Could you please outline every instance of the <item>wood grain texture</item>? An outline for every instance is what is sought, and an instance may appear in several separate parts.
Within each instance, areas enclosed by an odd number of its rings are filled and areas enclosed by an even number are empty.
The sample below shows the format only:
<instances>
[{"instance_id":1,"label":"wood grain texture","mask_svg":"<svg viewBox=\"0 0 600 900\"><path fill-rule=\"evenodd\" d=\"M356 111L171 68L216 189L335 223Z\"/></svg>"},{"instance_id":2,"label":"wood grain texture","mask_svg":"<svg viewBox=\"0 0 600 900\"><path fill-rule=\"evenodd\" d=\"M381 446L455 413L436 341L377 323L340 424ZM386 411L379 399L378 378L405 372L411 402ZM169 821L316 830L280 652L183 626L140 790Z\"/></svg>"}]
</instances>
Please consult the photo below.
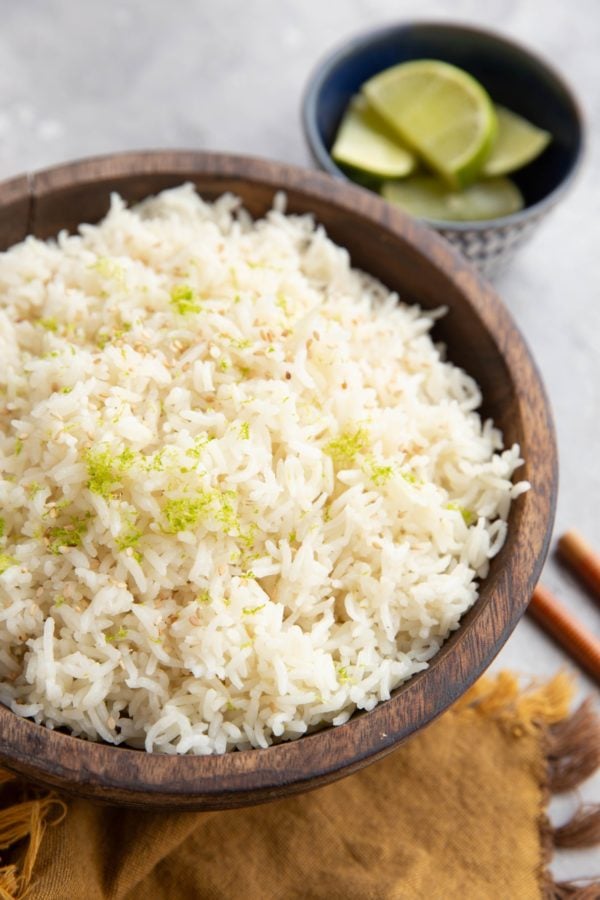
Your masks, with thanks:
<instances>
[{"instance_id":1,"label":"wood grain texture","mask_svg":"<svg viewBox=\"0 0 600 900\"><path fill-rule=\"evenodd\" d=\"M378 277L405 300L427 307L448 306L448 315L436 326L435 337L447 342L449 358L463 366L481 385L484 399L483 413L503 429L506 445L518 440L527 463L518 475L531 481L533 488L512 506L507 543L492 563L478 601L424 672L419 673L371 712L354 715L348 723L263 750L254 750L209 757L175 757L92 743L48 730L14 714L0 704L0 763L31 778L89 798L144 807L180 809L217 809L253 804L318 787L382 757L441 713L476 680L505 642L524 611L540 573L550 537L556 499L557 467L554 431L547 399L532 357L504 306L486 283L442 239L368 192L320 173L244 157L182 151L158 151L97 158L58 167L0 186L0 210L27 209L28 231L45 238L86 221L97 221L107 211L112 190L132 201L185 181L192 181L207 200L229 190L239 194L253 215L261 215L270 207L275 191L285 189L291 212L311 212L325 226L331 238L349 249L353 263ZM0 232L3 248L23 236L18 230Z\"/></svg>"}]
</instances>

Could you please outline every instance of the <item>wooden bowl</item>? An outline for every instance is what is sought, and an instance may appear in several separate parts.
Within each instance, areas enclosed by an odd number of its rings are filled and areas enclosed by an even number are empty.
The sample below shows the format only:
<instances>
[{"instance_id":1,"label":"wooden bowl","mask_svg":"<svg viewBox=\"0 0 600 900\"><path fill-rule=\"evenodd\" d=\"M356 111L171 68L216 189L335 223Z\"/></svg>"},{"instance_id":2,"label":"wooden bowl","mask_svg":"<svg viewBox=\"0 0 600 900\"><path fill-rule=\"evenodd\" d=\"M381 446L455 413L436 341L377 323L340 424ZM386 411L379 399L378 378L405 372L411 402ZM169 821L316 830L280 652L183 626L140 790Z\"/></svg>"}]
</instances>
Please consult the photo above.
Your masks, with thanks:
<instances>
[{"instance_id":1,"label":"wooden bowl","mask_svg":"<svg viewBox=\"0 0 600 900\"><path fill-rule=\"evenodd\" d=\"M440 238L367 192L323 174L243 157L178 151L125 154L76 162L0 184L0 248L6 248L32 234L45 239L82 222L96 222L106 213L112 190L131 201L190 180L207 199L231 190L241 196L249 211L257 217L269 210L275 190L287 191L289 211L314 213L335 241L349 249L353 264L373 274L407 300L430 308L445 304L450 311L435 328L435 337L447 343L449 357L476 378L484 395L483 415L492 417L504 433L506 445L518 440L527 463L518 476L529 479L533 489L518 499L511 510L507 542L492 564L477 602L428 666L370 712L355 714L345 725L327 728L297 740L262 749L205 757L154 754L83 740L39 726L0 705L0 763L25 776L87 798L149 808L216 809L254 804L321 786L381 758L441 713L474 682L506 641L526 607L541 570L553 523L557 478L555 440L549 407L540 378L526 345L500 300L470 265Z\"/></svg>"}]
</instances>

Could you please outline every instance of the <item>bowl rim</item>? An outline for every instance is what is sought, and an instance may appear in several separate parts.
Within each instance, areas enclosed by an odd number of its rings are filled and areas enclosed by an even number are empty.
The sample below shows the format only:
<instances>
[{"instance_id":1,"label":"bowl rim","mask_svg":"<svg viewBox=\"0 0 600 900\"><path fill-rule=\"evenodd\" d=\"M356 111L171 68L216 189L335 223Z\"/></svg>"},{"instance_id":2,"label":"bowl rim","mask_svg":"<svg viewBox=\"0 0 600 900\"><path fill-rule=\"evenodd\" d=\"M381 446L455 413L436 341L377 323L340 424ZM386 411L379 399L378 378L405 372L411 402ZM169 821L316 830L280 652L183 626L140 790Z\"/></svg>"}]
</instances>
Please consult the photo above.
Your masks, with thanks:
<instances>
[{"instance_id":1,"label":"bowl rim","mask_svg":"<svg viewBox=\"0 0 600 900\"><path fill-rule=\"evenodd\" d=\"M314 66L305 85L301 102L301 117L304 136L313 157L323 169L338 179L355 184L343 170L338 167L321 139L316 123L318 97L323 84L333 68L376 41L395 32L401 33L408 29L433 28L485 37L494 41L500 46L528 58L548 75L555 85L562 90L572 107L578 126L578 146L570 167L559 183L547 194L539 200L510 215L491 219L456 221L413 217L435 230L462 233L492 229L507 229L539 218L555 206L562 196L572 185L580 171L582 163L587 153L588 130L583 109L573 90L560 72L556 69L540 54L521 42L495 30L458 22L434 19L396 21L357 33L323 54Z\"/></svg>"},{"instance_id":2,"label":"bowl rim","mask_svg":"<svg viewBox=\"0 0 600 900\"><path fill-rule=\"evenodd\" d=\"M36 232L36 217L50 197L78 196L100 185L107 198L125 180L143 175L180 184L183 180L255 184L273 193L286 189L308 202L315 202L381 230L390 242L404 242L464 295L471 311L491 334L509 371L519 373L514 385L536 488L522 496L519 533L528 537L515 543L513 554L486 584L495 601L476 606L468 629L458 628L453 637L454 658L469 660L461 665L460 679L453 679L452 654L438 652L425 670L410 679L370 712L352 716L348 722L270 747L209 756L172 756L88 741L54 731L19 716L0 703L0 763L28 777L87 798L143 808L220 809L258 803L322 786L386 755L410 735L433 720L466 691L496 655L523 614L540 573L548 549L556 503L557 473L556 441L550 408L537 367L525 342L505 306L472 266L442 238L371 193L320 172L249 157L186 151L149 151L108 155L60 165L0 184L0 209L24 197L29 200L22 214L25 233ZM425 679L430 691L420 689Z\"/></svg>"}]
</instances>

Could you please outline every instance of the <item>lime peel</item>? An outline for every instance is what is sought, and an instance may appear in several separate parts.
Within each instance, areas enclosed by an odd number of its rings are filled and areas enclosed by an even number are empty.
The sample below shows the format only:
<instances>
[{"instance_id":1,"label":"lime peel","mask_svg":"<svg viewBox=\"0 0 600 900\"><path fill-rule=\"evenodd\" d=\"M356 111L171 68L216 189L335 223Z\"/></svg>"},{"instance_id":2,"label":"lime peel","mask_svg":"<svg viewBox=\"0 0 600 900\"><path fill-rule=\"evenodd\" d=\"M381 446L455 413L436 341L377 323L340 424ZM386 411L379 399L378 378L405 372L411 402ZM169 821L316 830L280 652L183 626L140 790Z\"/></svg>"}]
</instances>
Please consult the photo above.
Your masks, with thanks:
<instances>
[{"instance_id":1,"label":"lime peel","mask_svg":"<svg viewBox=\"0 0 600 900\"><path fill-rule=\"evenodd\" d=\"M362 90L369 103L401 139L411 148L450 186L456 189L470 183L479 173L493 146L497 130L497 121L494 106L487 92L473 77L463 70L442 61L425 59L406 62L380 72L364 84Z\"/></svg>"}]
</instances>

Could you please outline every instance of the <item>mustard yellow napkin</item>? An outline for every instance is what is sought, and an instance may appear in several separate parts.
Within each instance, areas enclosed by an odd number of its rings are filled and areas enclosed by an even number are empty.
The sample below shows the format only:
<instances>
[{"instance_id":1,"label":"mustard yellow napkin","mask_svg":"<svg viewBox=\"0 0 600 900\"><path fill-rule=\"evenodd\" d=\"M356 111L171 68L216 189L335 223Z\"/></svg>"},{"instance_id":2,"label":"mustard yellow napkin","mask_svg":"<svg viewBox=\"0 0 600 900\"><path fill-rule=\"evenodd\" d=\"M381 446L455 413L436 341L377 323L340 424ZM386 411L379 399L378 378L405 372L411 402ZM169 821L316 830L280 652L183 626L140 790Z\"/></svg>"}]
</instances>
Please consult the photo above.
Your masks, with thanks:
<instances>
[{"instance_id":1,"label":"mustard yellow napkin","mask_svg":"<svg viewBox=\"0 0 600 900\"><path fill-rule=\"evenodd\" d=\"M203 900L311 898L441 900L537 900L541 898L600 898L600 883L556 886L546 869L553 845L584 846L600 840L600 810L586 809L560 829L552 830L544 813L551 791L573 788L600 764L600 724L589 702L569 716L571 682L563 673L541 687L519 692L517 678L504 672L494 678L484 678L452 710L385 759L348 778L314 792L254 808L213 813L142 813L49 797L27 798L27 788L5 775L3 808L0 812L0 847L4 848L0 871L0 896L78 900Z\"/></svg>"}]
</instances>

